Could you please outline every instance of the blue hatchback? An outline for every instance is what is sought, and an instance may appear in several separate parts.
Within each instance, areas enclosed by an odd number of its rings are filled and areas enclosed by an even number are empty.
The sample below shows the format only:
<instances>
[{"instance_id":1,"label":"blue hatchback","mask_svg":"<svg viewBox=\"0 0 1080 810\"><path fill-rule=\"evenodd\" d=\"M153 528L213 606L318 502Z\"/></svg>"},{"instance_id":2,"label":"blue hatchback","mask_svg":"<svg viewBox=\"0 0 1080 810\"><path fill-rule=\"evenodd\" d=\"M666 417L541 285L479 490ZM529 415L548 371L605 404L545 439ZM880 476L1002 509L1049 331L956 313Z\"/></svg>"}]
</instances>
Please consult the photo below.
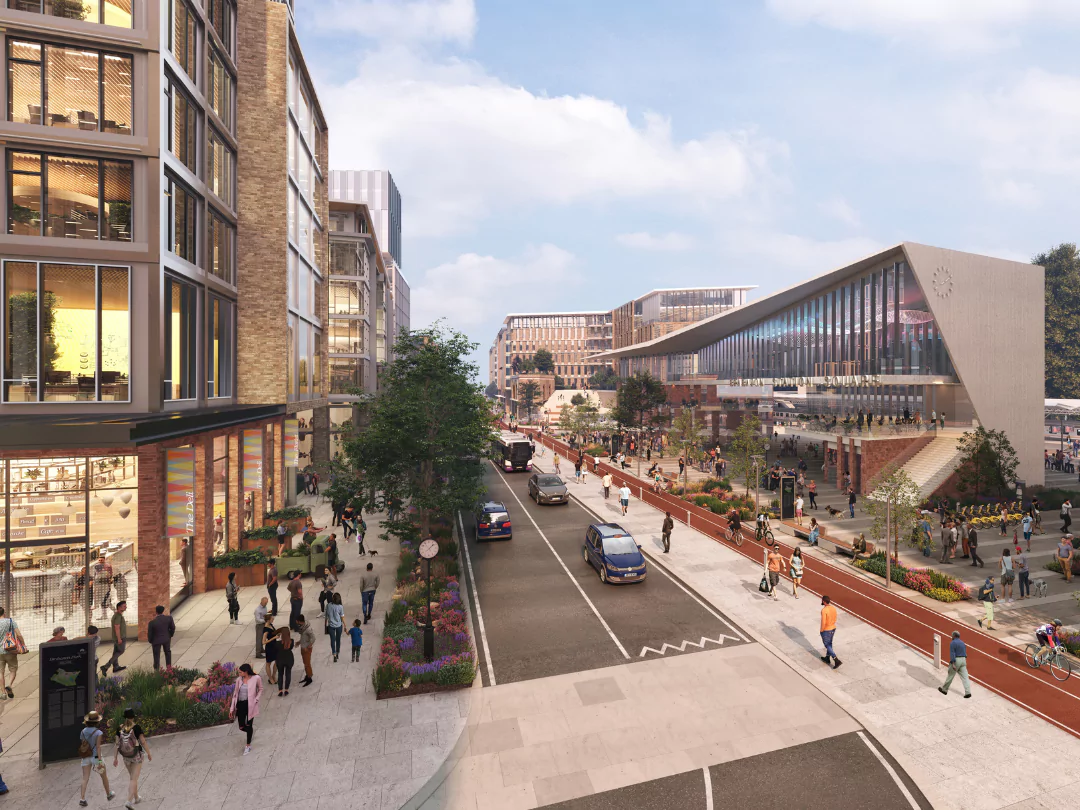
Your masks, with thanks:
<instances>
[{"instance_id":1,"label":"blue hatchback","mask_svg":"<svg viewBox=\"0 0 1080 810\"><path fill-rule=\"evenodd\" d=\"M506 507L501 502L487 502L482 505L476 516L476 530L475 539L479 541L493 539L512 539L512 523Z\"/></svg>"},{"instance_id":2,"label":"blue hatchback","mask_svg":"<svg viewBox=\"0 0 1080 810\"><path fill-rule=\"evenodd\" d=\"M643 581L646 577L646 562L640 547L629 533L617 524L612 523L591 524L586 532L583 553L584 561L598 570L601 581L606 583L621 584Z\"/></svg>"}]
</instances>

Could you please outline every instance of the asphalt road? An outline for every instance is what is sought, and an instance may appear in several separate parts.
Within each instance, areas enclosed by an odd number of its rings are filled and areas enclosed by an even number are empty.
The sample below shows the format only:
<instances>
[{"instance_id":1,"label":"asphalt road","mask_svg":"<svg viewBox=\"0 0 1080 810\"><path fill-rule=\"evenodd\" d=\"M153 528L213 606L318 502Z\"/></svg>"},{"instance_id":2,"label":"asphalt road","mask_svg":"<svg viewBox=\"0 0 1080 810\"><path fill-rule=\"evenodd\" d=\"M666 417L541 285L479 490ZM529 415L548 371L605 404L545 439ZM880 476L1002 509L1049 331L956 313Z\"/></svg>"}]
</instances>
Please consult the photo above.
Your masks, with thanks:
<instances>
[{"instance_id":1,"label":"asphalt road","mask_svg":"<svg viewBox=\"0 0 1080 810\"><path fill-rule=\"evenodd\" d=\"M622 810L626 808L663 808L667 810L706 810L710 808L751 807L758 810L910 810L933 807L882 747L864 731L822 740L709 767L707 784L705 770L701 769L547 806L550 810ZM874 745L901 780L911 798L906 795L866 742Z\"/></svg>"},{"instance_id":2,"label":"asphalt road","mask_svg":"<svg viewBox=\"0 0 1080 810\"><path fill-rule=\"evenodd\" d=\"M472 515L462 515L471 574L465 572L470 589L475 579L491 666L498 684L594 669L653 657L684 654L750 642L742 631L683 584L665 574L659 566L649 565L646 581L619 586L601 584L595 570L581 558L585 529L597 519L575 500L566 505L537 506L528 496L528 473L505 474L490 466L485 476L489 498L506 504L513 524L513 540L476 542ZM490 685L487 654L480 644L480 667L485 685Z\"/></svg>"}]
</instances>

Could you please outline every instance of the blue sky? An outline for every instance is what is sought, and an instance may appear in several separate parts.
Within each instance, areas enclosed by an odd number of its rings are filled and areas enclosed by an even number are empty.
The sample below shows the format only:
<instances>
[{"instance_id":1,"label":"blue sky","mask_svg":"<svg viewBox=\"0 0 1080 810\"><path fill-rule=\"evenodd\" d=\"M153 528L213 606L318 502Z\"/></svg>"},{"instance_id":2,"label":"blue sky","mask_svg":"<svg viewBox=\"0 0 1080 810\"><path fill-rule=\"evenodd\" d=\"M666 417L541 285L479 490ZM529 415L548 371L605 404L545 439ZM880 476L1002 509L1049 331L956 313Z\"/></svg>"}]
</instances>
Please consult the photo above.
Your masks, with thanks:
<instances>
[{"instance_id":1,"label":"blue sky","mask_svg":"<svg viewBox=\"0 0 1080 810\"><path fill-rule=\"evenodd\" d=\"M512 311L607 309L660 285L757 284L762 295L904 239L1023 260L1064 241L1074 241L1080 168L1080 70L1074 60L1080 5L1072 0L672 0L668 3L549 0L300 0L296 5L302 43L330 124L331 168L389 168L403 193L404 271L412 287L413 326L442 317L481 345L476 357L486 383L486 352L505 313Z\"/></svg>"}]
</instances>

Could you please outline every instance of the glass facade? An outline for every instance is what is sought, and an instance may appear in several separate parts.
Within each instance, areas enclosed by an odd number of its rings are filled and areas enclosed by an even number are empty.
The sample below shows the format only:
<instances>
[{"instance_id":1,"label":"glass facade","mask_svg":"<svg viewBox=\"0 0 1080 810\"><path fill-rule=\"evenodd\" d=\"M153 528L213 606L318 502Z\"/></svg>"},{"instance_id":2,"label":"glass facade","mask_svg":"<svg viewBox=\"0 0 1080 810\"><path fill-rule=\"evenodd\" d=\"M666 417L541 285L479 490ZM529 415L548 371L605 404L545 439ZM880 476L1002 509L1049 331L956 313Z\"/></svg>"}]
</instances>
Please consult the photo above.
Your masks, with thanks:
<instances>
[{"instance_id":1,"label":"glass facade","mask_svg":"<svg viewBox=\"0 0 1080 810\"><path fill-rule=\"evenodd\" d=\"M14 10L41 14L63 18L127 28L133 28L133 0L83 0L76 2L69 0L8 0L7 7Z\"/></svg>"}]
</instances>

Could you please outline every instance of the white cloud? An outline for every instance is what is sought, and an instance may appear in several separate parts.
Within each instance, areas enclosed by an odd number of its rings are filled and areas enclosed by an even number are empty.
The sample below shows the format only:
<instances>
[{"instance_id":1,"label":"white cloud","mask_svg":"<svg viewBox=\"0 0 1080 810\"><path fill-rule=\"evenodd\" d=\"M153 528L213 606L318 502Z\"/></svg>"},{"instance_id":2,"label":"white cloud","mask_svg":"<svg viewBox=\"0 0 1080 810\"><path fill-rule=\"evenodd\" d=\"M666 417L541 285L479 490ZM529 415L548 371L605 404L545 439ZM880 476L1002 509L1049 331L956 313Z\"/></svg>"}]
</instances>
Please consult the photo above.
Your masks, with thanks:
<instances>
[{"instance_id":1,"label":"white cloud","mask_svg":"<svg viewBox=\"0 0 1080 810\"><path fill-rule=\"evenodd\" d=\"M1071 0L765 0L769 10L781 19L798 24L813 23L847 32L865 32L891 39L911 39L927 41L943 49L963 51L1001 47L1014 41L1017 30L1023 26L1040 23L1080 23L1080 5Z\"/></svg>"},{"instance_id":2,"label":"white cloud","mask_svg":"<svg viewBox=\"0 0 1080 810\"><path fill-rule=\"evenodd\" d=\"M651 112L636 120L614 101L586 95L548 97L494 78L474 63L460 60L431 61L399 49L385 49L364 57L357 77L343 85L322 89L323 109L329 111L333 162L337 167L391 166L408 205L406 225L410 235L443 235L467 230L491 212L586 202L602 203L652 197L679 200L682 207L706 206L759 193L770 178L770 160L786 153L785 147L748 131L713 131L696 138L678 139L669 120Z\"/></svg>"},{"instance_id":3,"label":"white cloud","mask_svg":"<svg viewBox=\"0 0 1080 810\"><path fill-rule=\"evenodd\" d=\"M841 267L878 252L889 245L873 239L860 237L835 240L817 240L768 228L756 229L744 228L724 235L720 241L726 255L725 264L734 267L742 265L746 268L744 282L758 284L766 292L773 291Z\"/></svg>"},{"instance_id":4,"label":"white cloud","mask_svg":"<svg viewBox=\"0 0 1080 810\"><path fill-rule=\"evenodd\" d=\"M858 227L861 222L858 212L842 197L836 196L826 199L819 203L818 208L824 215L852 227Z\"/></svg>"},{"instance_id":5,"label":"white cloud","mask_svg":"<svg viewBox=\"0 0 1080 810\"><path fill-rule=\"evenodd\" d=\"M683 251L691 249L696 244L692 236L683 233L673 232L657 235L642 231L638 232L619 234L615 238L618 243L624 246L638 249L664 251Z\"/></svg>"},{"instance_id":6,"label":"white cloud","mask_svg":"<svg viewBox=\"0 0 1080 810\"><path fill-rule=\"evenodd\" d=\"M317 28L325 31L357 33L367 38L392 41L429 42L447 41L470 44L478 24L474 0L323 0L314 4L313 18Z\"/></svg>"},{"instance_id":7,"label":"white cloud","mask_svg":"<svg viewBox=\"0 0 1080 810\"><path fill-rule=\"evenodd\" d=\"M529 247L516 259L502 259L489 255L467 253L428 270L419 284L413 285L411 292L411 323L414 328L423 328L439 318L447 318L455 327L467 330L480 326L490 326L493 312L500 319L510 311L538 311L556 301L566 301L567 291L577 282L573 270L579 262L573 254L552 244L543 244L538 247Z\"/></svg>"}]
</instances>

